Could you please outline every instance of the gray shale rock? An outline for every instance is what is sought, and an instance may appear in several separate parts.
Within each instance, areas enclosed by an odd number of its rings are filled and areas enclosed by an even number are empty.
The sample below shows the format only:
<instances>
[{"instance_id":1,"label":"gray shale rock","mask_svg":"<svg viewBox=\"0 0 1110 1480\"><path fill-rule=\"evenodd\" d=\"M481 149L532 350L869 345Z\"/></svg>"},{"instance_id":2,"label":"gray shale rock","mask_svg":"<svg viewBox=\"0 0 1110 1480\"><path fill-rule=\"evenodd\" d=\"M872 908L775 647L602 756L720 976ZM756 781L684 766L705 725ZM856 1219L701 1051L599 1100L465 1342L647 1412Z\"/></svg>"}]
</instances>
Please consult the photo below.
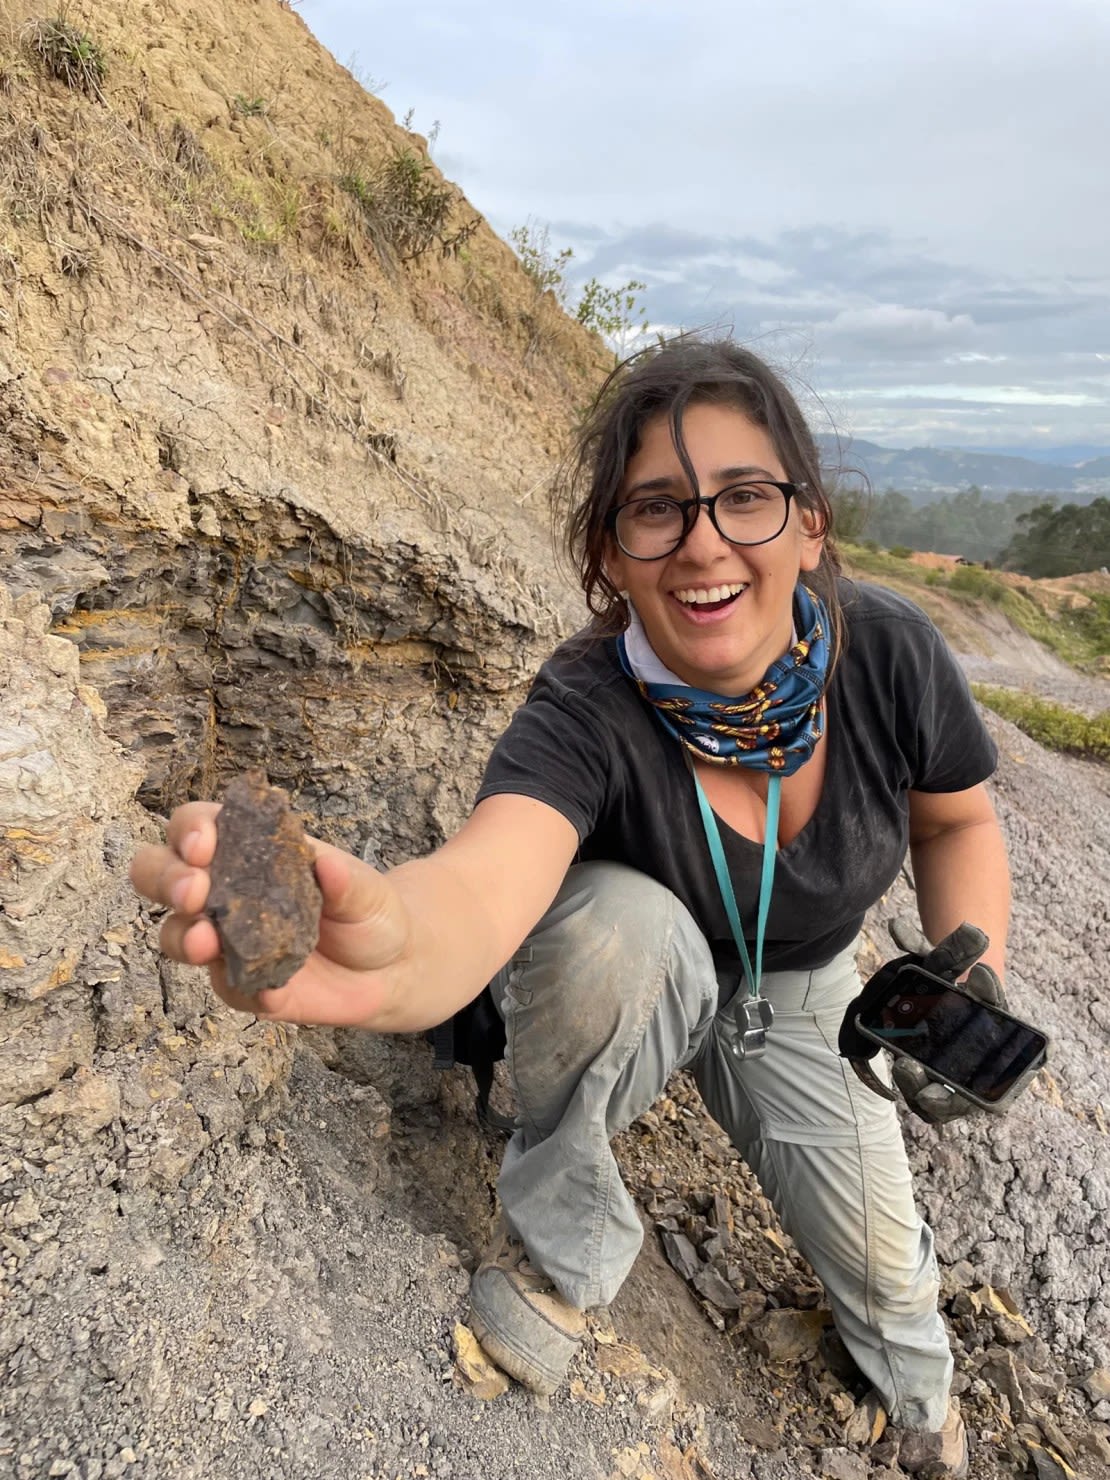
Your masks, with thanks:
<instances>
[{"instance_id":1,"label":"gray shale rock","mask_svg":"<svg viewBox=\"0 0 1110 1480\"><path fill-rule=\"evenodd\" d=\"M999 769L989 785L1008 843L1015 886L1006 989L1012 1010L1045 1029L1055 1041L1048 1069L1003 1118L982 1114L941 1133L908 1116L903 1119L918 1196L936 1235L939 1258L958 1267L960 1284L1008 1287L1025 1319L1075 1377L1110 1360L1110 1175L1105 1108L1110 1102L1110 930L1105 884L1110 875L1110 789L1105 768L1044 750L1006 722L988 714L985 719L999 746ZM913 896L900 880L869 919L869 937L887 958L892 952L882 920L915 907Z\"/></svg>"}]
</instances>

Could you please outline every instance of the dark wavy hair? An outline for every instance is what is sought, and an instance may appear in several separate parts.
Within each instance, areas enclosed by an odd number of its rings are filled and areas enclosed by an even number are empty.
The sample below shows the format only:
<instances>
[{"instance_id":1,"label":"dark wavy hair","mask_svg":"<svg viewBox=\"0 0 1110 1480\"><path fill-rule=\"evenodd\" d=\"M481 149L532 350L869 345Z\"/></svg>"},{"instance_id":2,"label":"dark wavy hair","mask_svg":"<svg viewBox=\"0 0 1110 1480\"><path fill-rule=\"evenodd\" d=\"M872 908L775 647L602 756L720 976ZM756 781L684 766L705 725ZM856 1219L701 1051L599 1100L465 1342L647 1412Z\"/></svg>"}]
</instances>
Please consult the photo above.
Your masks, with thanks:
<instances>
[{"instance_id":1,"label":"dark wavy hair","mask_svg":"<svg viewBox=\"0 0 1110 1480\"><path fill-rule=\"evenodd\" d=\"M669 418L678 454L688 473L692 472L682 433L683 414L688 406L707 403L735 407L768 433L790 482L802 485L795 501L815 516L815 532L825 536L819 567L805 578L829 610L834 656L843 648L843 621L837 589L841 566L833 538L833 510L824 486L818 452L812 433L790 389L766 362L731 339L712 339L689 333L640 352L620 364L608 377L586 415L555 481L555 519L593 615L592 634L600 636L622 632L630 621L627 603L608 577L604 558L613 546L604 519L617 500L628 462L640 447L644 426L659 415Z\"/></svg>"}]
</instances>

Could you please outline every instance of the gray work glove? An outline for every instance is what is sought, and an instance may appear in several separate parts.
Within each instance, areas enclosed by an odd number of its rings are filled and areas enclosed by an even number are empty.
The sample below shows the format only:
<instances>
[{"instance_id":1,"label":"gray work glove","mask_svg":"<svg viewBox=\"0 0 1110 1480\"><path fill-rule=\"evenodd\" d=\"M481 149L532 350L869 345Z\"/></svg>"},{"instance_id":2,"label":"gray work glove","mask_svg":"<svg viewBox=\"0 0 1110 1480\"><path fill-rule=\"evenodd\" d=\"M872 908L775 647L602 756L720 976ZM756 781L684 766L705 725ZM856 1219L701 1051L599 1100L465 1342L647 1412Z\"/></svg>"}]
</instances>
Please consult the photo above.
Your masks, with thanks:
<instances>
[{"instance_id":1,"label":"gray work glove","mask_svg":"<svg viewBox=\"0 0 1110 1480\"><path fill-rule=\"evenodd\" d=\"M969 995L990 1006L1006 1009L1007 1005L1000 980L992 968L977 961L990 942L987 935L976 926L964 923L933 947L911 916L899 916L889 923L890 934L901 951L920 956L922 968L953 982L967 971L962 987ZM940 1125L977 1112L982 1108L938 1081L921 1064L908 1058L896 1058L891 1071L893 1080L911 1110L928 1123Z\"/></svg>"}]
</instances>

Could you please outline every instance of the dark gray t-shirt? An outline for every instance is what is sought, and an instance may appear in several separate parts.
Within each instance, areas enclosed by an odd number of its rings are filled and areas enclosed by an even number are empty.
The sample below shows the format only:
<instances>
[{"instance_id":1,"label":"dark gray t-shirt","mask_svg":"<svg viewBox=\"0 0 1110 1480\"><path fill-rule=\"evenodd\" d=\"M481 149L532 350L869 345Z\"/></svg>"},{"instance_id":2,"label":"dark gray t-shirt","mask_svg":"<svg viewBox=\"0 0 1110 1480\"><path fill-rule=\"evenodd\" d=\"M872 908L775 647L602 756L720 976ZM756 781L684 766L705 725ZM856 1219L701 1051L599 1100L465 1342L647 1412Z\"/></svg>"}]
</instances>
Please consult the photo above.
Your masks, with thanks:
<instances>
[{"instance_id":1,"label":"dark gray t-shirt","mask_svg":"<svg viewBox=\"0 0 1110 1480\"><path fill-rule=\"evenodd\" d=\"M997 757L961 671L936 628L914 604L879 587L842 582L842 599L848 638L827 695L828 731L825 779L816 812L799 836L778 852L764 954L765 969L812 969L828 961L855 938L865 912L895 880L908 845L908 791L947 792L968 789L993 773ZM621 861L659 880L684 901L709 941L720 972L741 972L701 822L692 780L678 742L670 736L620 667L614 639L577 640L564 645L543 665L525 702L493 750L477 799L510 792L543 801L567 817L580 834L580 859ZM751 951L763 848L719 821L721 837Z\"/></svg>"}]
</instances>

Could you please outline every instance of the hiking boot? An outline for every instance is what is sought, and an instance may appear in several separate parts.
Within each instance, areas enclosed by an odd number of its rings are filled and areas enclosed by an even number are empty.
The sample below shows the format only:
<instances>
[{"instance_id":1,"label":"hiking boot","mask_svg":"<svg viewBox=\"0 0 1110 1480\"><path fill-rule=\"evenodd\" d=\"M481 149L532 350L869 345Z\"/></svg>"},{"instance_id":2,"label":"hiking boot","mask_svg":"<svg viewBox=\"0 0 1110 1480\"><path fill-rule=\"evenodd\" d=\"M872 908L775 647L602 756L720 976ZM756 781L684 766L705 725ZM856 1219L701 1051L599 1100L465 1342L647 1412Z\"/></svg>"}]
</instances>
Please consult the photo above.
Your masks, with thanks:
<instances>
[{"instance_id":1,"label":"hiking boot","mask_svg":"<svg viewBox=\"0 0 1110 1480\"><path fill-rule=\"evenodd\" d=\"M482 1347L500 1368L532 1391L543 1396L553 1393L562 1381L585 1331L585 1315L563 1299L549 1278L529 1262L522 1243L509 1233L503 1221L470 1284L470 1326Z\"/></svg>"},{"instance_id":2,"label":"hiking boot","mask_svg":"<svg viewBox=\"0 0 1110 1480\"><path fill-rule=\"evenodd\" d=\"M936 1432L908 1431L903 1435L897 1461L903 1470L913 1474L928 1469L931 1474L951 1476L956 1480L962 1480L968 1473L968 1449L966 1432L957 1398L950 1398L947 1419L942 1429Z\"/></svg>"}]
</instances>

